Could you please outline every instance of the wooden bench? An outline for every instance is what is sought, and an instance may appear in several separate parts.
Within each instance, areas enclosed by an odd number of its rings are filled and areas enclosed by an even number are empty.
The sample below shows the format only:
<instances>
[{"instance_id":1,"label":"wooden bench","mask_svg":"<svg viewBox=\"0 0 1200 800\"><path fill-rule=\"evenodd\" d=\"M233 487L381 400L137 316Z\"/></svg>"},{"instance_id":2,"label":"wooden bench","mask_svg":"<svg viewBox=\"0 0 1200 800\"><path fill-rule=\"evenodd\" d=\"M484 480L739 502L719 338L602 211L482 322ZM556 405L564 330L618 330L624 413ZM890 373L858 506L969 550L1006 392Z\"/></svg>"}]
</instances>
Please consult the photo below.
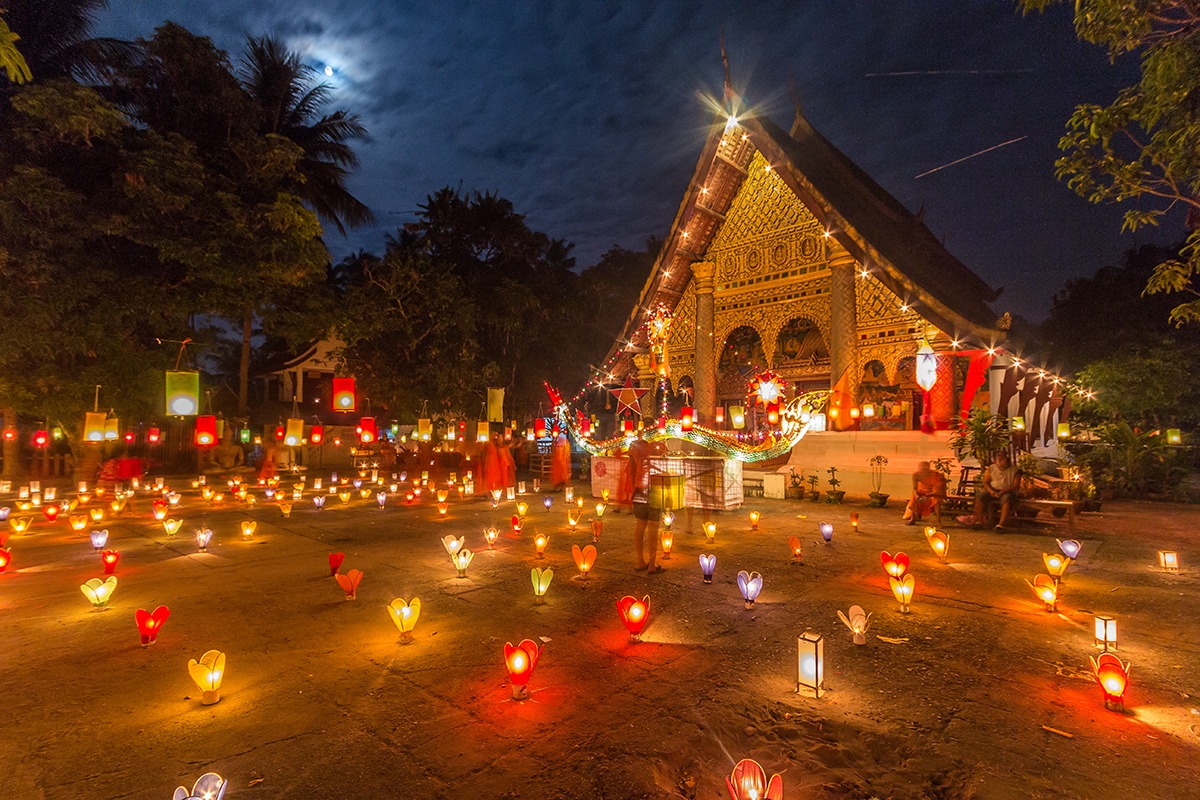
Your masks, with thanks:
<instances>
[{"instance_id":1,"label":"wooden bench","mask_svg":"<svg viewBox=\"0 0 1200 800\"><path fill-rule=\"evenodd\" d=\"M1076 504L1074 501L1027 499L1022 498L1017 501L1018 509L1023 507L1029 509L1057 511L1065 512L1069 531L1074 535L1075 529Z\"/></svg>"}]
</instances>

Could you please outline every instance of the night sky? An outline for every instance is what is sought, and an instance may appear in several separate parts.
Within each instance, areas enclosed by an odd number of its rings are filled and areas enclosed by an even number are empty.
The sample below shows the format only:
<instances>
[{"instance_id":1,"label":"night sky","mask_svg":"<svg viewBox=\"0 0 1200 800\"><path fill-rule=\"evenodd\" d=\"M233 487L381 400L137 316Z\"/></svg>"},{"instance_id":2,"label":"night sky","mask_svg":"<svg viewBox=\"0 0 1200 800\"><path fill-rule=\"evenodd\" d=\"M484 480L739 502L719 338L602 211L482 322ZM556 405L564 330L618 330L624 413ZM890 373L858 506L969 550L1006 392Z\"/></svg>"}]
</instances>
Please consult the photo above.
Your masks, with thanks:
<instances>
[{"instance_id":1,"label":"night sky","mask_svg":"<svg viewBox=\"0 0 1200 800\"><path fill-rule=\"evenodd\" d=\"M384 233L410 219L427 194L445 185L501 192L540 230L575 243L578 263L585 267L613 244L639 249L650 235L664 236L693 170L713 111L704 98L721 95L718 33L723 24L736 87L754 107L787 128L793 115L787 76L793 75L807 116L820 131L912 210L925 206L925 221L955 255L1004 293L994 307L1040 318L1065 280L1119 260L1124 249L1149 239L1120 233L1120 209L1088 205L1052 177L1057 141L1076 102L1106 103L1135 72L1133 63L1109 64L1103 50L1075 40L1068 7L1024 18L1010 2L852 0L734 3L659 0L653 3L418 3L373 0L112 0L98 33L131 39L171 18L236 55L247 34L278 34L320 71L331 66L337 106L360 114L372 137L359 147L362 167L350 186L377 214L378 226L327 240L336 257L360 247L380 252ZM922 172L1021 135L1029 138L921 179ZM1168 228L1159 238L1182 237L1180 228Z\"/></svg>"}]
</instances>

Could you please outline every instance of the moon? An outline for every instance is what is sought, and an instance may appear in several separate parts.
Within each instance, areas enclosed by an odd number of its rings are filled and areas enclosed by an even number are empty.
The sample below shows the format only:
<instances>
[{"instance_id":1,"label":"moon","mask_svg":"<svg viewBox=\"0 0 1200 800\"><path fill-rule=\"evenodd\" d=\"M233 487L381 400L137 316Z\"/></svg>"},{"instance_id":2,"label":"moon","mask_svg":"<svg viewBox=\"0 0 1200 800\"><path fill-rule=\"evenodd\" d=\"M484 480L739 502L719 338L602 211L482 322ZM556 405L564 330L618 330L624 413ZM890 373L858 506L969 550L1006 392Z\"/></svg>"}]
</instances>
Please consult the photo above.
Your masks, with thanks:
<instances>
[{"instance_id":1,"label":"moon","mask_svg":"<svg viewBox=\"0 0 1200 800\"><path fill-rule=\"evenodd\" d=\"M334 73L333 67L327 64L324 69L324 74L328 77L333 77Z\"/></svg>"}]
</instances>

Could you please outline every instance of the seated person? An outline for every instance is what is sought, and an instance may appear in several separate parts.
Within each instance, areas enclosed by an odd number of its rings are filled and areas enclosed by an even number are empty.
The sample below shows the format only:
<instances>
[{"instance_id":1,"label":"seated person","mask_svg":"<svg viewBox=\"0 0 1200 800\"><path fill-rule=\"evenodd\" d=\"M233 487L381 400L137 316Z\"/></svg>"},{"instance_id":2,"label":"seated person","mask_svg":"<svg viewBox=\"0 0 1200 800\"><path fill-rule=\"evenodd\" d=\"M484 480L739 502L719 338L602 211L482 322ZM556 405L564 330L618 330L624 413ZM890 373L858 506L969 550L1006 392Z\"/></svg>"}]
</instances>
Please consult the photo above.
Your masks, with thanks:
<instances>
[{"instance_id":1,"label":"seated person","mask_svg":"<svg viewBox=\"0 0 1200 800\"><path fill-rule=\"evenodd\" d=\"M996 502L1000 502L1000 518L994 530L1003 531L1016 502L1019 482L1019 474L1016 466L1012 464L1007 451L999 451L994 455L992 464L984 471L981 490L976 494L974 528L979 528L990 518L991 508Z\"/></svg>"},{"instance_id":2,"label":"seated person","mask_svg":"<svg viewBox=\"0 0 1200 800\"><path fill-rule=\"evenodd\" d=\"M941 526L941 504L946 495L946 478L931 468L930 461L921 461L912 476L913 492L903 517L908 525L914 525L930 514L936 514L936 525Z\"/></svg>"},{"instance_id":3,"label":"seated person","mask_svg":"<svg viewBox=\"0 0 1200 800\"><path fill-rule=\"evenodd\" d=\"M245 464L245 454L241 445L233 442L231 427L227 425L220 442L212 447L206 456L203 470L204 474L235 474L249 471Z\"/></svg>"}]
</instances>

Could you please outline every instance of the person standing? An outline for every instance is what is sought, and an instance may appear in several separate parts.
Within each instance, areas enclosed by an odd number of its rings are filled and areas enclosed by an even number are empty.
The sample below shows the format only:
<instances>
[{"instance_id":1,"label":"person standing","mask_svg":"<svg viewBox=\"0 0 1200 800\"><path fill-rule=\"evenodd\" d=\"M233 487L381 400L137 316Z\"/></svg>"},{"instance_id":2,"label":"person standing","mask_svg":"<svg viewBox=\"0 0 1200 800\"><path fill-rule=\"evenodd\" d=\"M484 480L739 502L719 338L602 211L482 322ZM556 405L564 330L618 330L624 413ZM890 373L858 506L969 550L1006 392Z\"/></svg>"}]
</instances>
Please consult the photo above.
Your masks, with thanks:
<instances>
[{"instance_id":1,"label":"person standing","mask_svg":"<svg viewBox=\"0 0 1200 800\"><path fill-rule=\"evenodd\" d=\"M657 574L664 571L661 565L656 564L658 548L658 530L659 514L649 504L650 458L656 449L645 440L643 431L639 431L637 438L631 444L628 451L629 468L632 490L632 508L635 519L634 534L634 545L636 560L635 570L648 570L648 574Z\"/></svg>"},{"instance_id":2,"label":"person standing","mask_svg":"<svg viewBox=\"0 0 1200 800\"><path fill-rule=\"evenodd\" d=\"M570 448L567 436L564 431L560 431L557 436L552 447L551 481L556 491L563 489L569 482L571 474L571 461Z\"/></svg>"}]
</instances>

